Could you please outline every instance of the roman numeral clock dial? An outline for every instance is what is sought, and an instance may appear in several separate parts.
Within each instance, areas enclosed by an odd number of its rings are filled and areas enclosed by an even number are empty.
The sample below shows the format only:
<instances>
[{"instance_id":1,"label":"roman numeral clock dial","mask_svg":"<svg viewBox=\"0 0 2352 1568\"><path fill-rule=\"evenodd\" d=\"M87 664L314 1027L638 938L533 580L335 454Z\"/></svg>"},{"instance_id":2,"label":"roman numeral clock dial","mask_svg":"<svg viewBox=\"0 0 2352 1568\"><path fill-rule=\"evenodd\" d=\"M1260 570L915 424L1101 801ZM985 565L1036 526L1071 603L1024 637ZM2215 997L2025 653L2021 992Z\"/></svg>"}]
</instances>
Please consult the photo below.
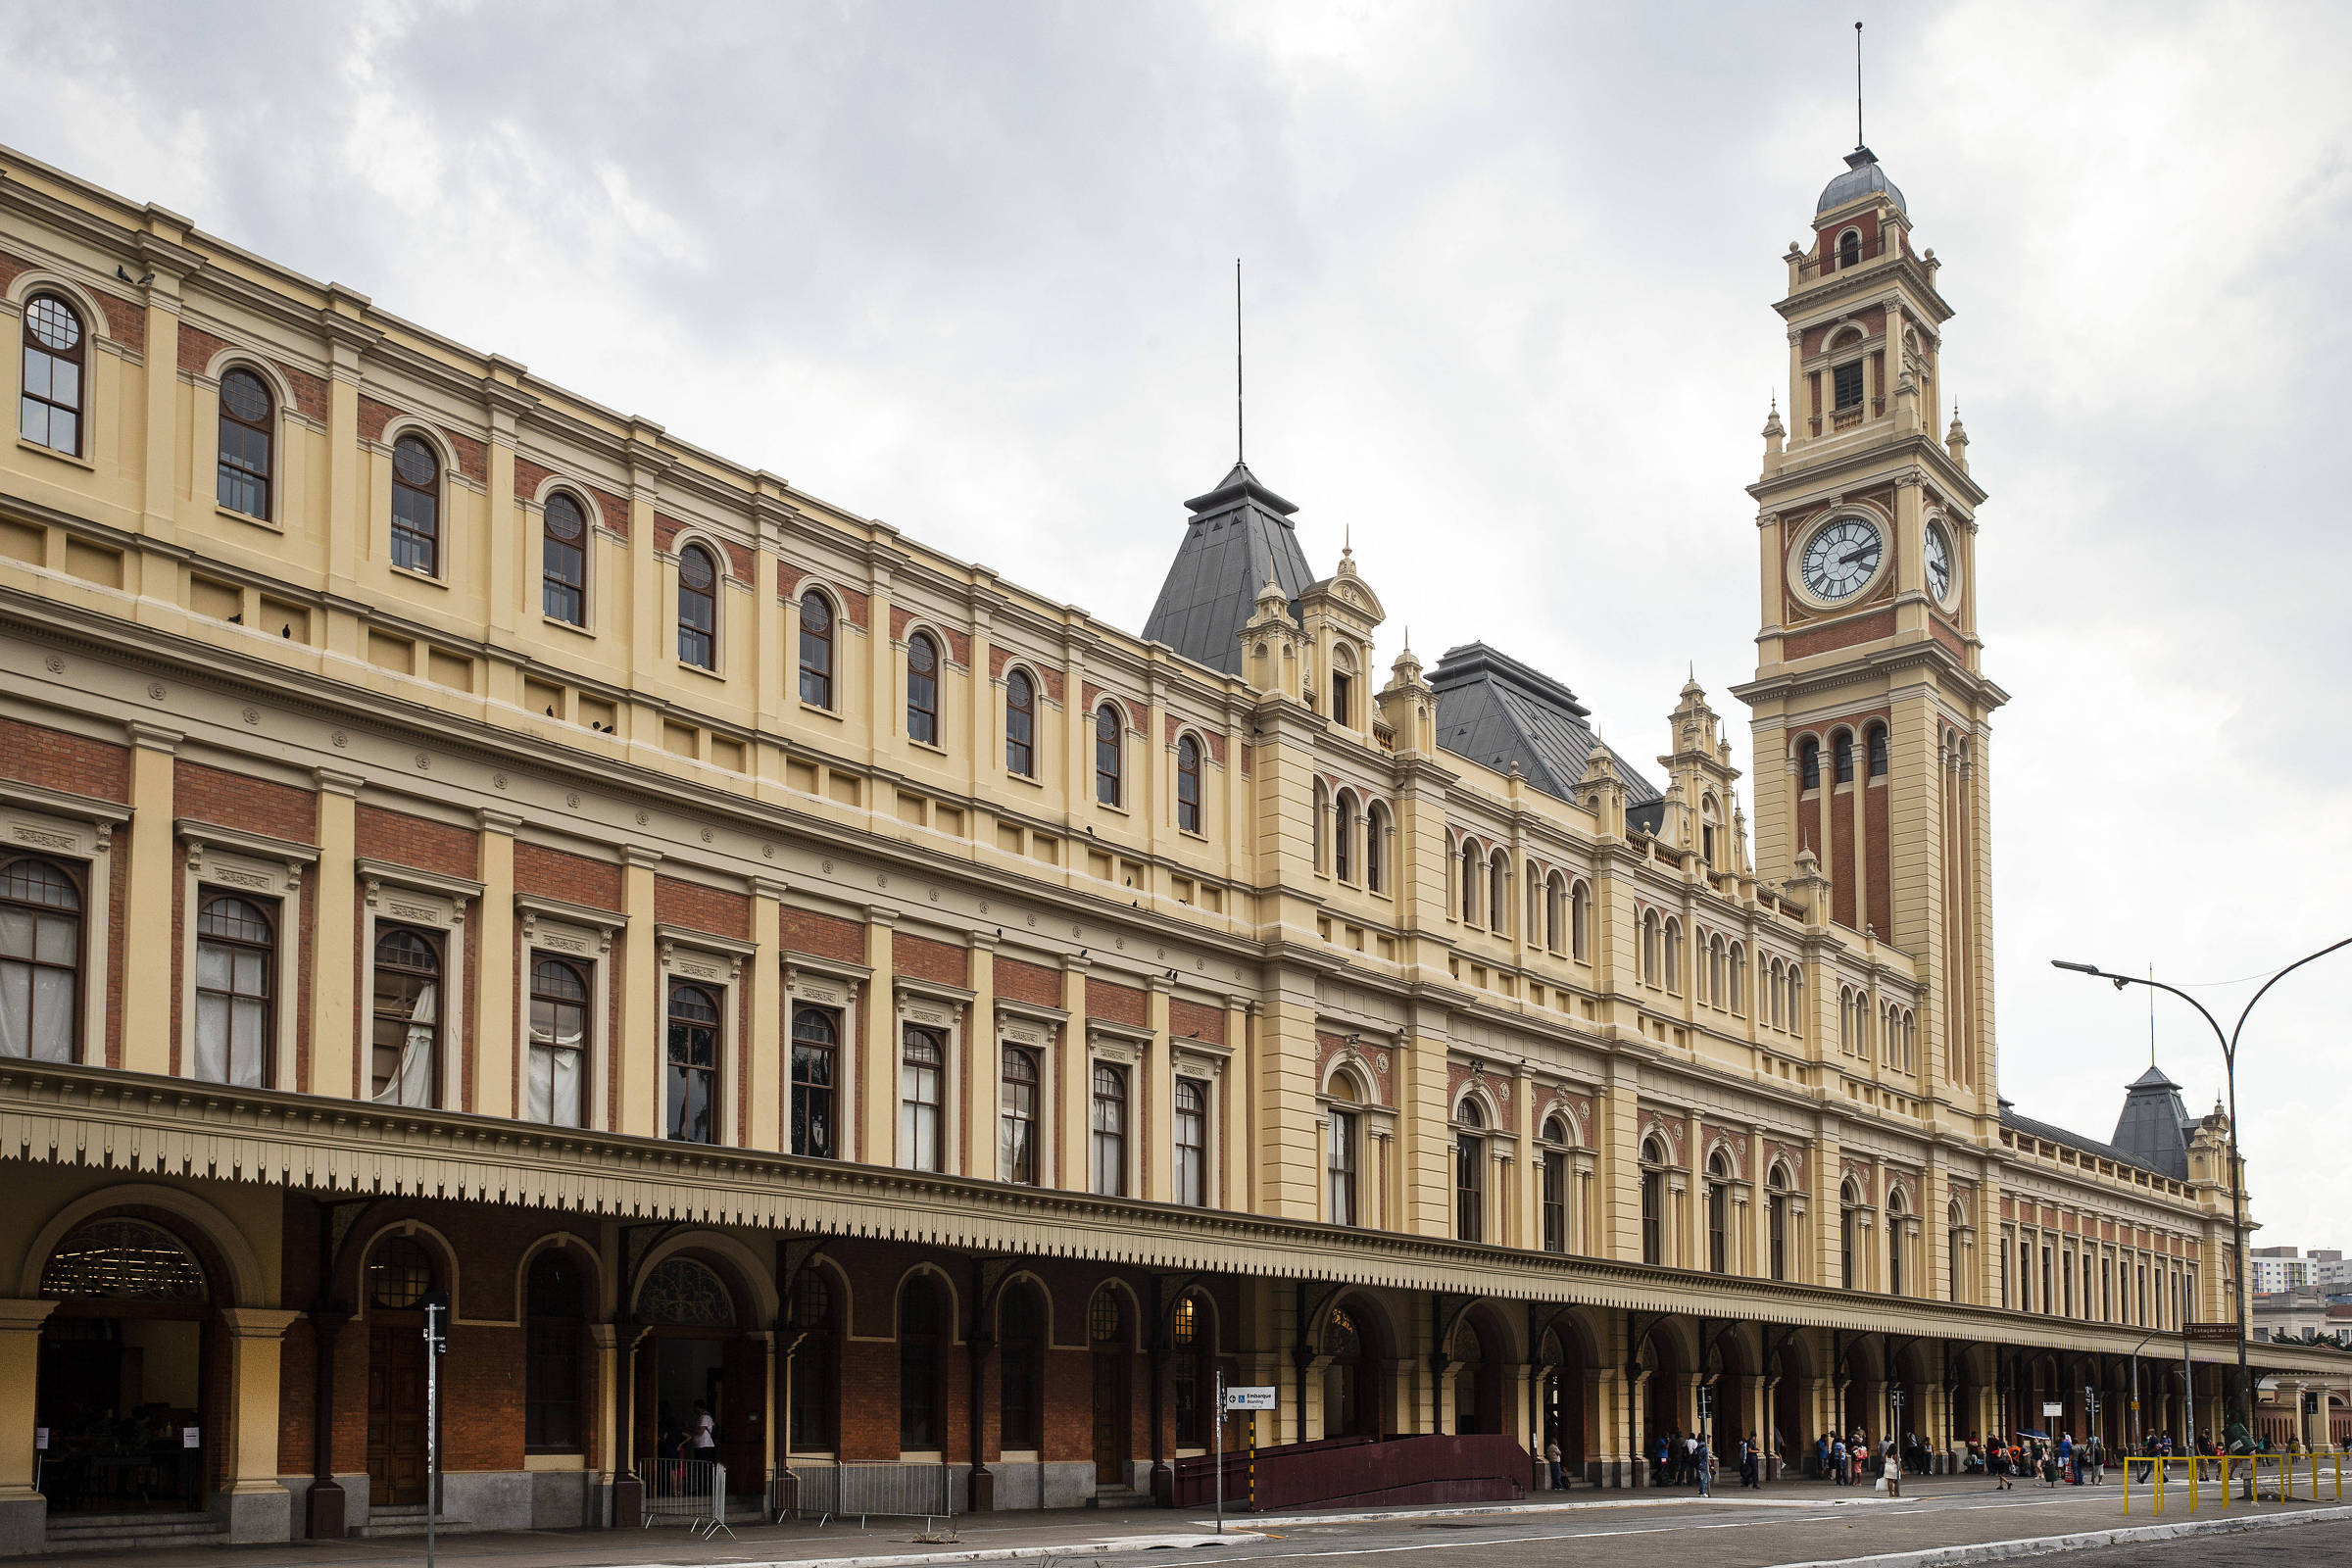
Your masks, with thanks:
<instances>
[{"instance_id":1,"label":"roman numeral clock dial","mask_svg":"<svg viewBox=\"0 0 2352 1568\"><path fill-rule=\"evenodd\" d=\"M1852 515L1836 518L1820 527L1804 546L1800 565L1801 579L1809 592L1822 601L1836 603L1853 596L1876 577L1884 557L1884 540L1878 525L1866 518Z\"/></svg>"}]
</instances>

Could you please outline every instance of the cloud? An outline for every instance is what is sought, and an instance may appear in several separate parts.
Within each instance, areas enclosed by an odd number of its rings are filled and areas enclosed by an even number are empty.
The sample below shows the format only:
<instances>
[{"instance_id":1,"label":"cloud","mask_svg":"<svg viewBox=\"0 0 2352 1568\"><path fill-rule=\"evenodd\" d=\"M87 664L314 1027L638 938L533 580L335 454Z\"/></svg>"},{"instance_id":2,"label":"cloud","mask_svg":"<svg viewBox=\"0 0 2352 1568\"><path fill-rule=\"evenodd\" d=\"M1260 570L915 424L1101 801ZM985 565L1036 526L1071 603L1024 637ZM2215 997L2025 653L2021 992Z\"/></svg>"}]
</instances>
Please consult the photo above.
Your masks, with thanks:
<instances>
[{"instance_id":1,"label":"cloud","mask_svg":"<svg viewBox=\"0 0 2352 1568\"><path fill-rule=\"evenodd\" d=\"M1332 562L1342 536L1423 654L1481 635L1561 676L1642 756L1692 661L1718 701L1753 664L1757 428L1786 372L1780 257L1850 139L1850 32L1811 7L998 6L81 6L70 28L26 2L1 6L0 138L421 321L1129 627L1143 622L1191 496L1231 461L1230 263L1248 259L1251 463L1296 502L1310 560ZM2014 694L1993 740L2002 1086L2034 1114L2103 1136L2146 1050L2143 1003L2048 970L2054 954L2200 981L2255 973L2345 933L2352 741L2347 741L2346 335L2340 277L2352 226L2346 14L2335 8L1984 4L1870 8L1870 128L1956 304L1944 367L1974 437L1987 670ZM2255 1015L2240 1087L2264 1240L2343 1244L2328 1141L2308 1135L2352 1113L2337 959L2287 982ZM2219 1065L2184 1005L2158 1012L2163 1060L2207 1104Z\"/></svg>"}]
</instances>

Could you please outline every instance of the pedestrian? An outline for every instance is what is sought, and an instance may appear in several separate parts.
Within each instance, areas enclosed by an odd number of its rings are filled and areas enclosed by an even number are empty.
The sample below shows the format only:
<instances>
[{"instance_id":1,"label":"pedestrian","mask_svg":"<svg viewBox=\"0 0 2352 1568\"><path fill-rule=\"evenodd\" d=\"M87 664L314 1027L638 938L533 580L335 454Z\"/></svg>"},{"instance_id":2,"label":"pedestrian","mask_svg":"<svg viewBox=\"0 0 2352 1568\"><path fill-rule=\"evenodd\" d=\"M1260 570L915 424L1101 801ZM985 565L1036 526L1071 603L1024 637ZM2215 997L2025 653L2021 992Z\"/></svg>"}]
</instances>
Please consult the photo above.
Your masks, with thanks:
<instances>
[{"instance_id":1,"label":"pedestrian","mask_svg":"<svg viewBox=\"0 0 2352 1568\"><path fill-rule=\"evenodd\" d=\"M1836 1485L1842 1486L1847 1485L1847 1451L1843 1439L1839 1438L1832 1444L1831 1452L1832 1473Z\"/></svg>"},{"instance_id":2,"label":"pedestrian","mask_svg":"<svg viewBox=\"0 0 2352 1568\"><path fill-rule=\"evenodd\" d=\"M1996 1440L1989 1447L1987 1455L1987 1466L1993 1474L1996 1491L2013 1490L2012 1466L2009 1453L2006 1447Z\"/></svg>"},{"instance_id":3,"label":"pedestrian","mask_svg":"<svg viewBox=\"0 0 2352 1568\"><path fill-rule=\"evenodd\" d=\"M1898 1453L1890 1440L1884 1462L1883 1473L1888 1497L1900 1496L1901 1467Z\"/></svg>"},{"instance_id":4,"label":"pedestrian","mask_svg":"<svg viewBox=\"0 0 2352 1568\"><path fill-rule=\"evenodd\" d=\"M1698 1495L1703 1497L1712 1496L1711 1487L1712 1457L1708 1446L1702 1439L1694 1437L1690 1441L1691 1446L1690 1451L1693 1473L1695 1477Z\"/></svg>"},{"instance_id":5,"label":"pedestrian","mask_svg":"<svg viewBox=\"0 0 2352 1568\"><path fill-rule=\"evenodd\" d=\"M1564 1491L1561 1447L1555 1436L1545 1443L1544 1457L1548 1466L1551 1490Z\"/></svg>"}]
</instances>

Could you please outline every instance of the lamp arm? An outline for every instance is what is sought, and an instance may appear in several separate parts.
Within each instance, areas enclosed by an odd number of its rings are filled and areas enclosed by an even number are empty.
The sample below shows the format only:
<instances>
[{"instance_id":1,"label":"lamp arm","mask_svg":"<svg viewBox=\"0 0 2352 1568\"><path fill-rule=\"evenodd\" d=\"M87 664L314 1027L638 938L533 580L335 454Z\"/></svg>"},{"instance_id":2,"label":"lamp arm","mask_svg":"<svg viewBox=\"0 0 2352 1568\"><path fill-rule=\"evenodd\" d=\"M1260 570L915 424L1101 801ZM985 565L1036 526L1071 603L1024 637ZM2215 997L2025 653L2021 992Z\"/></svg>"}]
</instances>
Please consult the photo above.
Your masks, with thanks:
<instances>
[{"instance_id":1,"label":"lamp arm","mask_svg":"<svg viewBox=\"0 0 2352 1568\"><path fill-rule=\"evenodd\" d=\"M2238 1036L2248 1016L2267 992L2288 974L2310 962L2352 945L2352 937L2347 937L2291 963L2276 973L2258 990L2242 1011L2228 1043L2229 1054L2233 1057Z\"/></svg>"}]
</instances>

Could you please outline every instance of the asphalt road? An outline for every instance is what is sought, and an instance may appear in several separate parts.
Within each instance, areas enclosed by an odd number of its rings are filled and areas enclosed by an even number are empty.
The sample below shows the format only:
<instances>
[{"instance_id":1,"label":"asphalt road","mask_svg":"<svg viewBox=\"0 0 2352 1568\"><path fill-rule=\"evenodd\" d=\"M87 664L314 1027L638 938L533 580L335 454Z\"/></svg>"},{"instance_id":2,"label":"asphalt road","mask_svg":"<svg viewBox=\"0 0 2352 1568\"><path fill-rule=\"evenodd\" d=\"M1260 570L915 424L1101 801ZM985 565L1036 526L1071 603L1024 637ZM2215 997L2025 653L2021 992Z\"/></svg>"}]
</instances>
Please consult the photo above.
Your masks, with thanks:
<instances>
[{"instance_id":1,"label":"asphalt road","mask_svg":"<svg viewBox=\"0 0 2352 1568\"><path fill-rule=\"evenodd\" d=\"M1605 1563L1610 1568L1676 1568L1696 1562L1710 1568L1772 1568L1962 1544L2057 1535L2153 1522L2143 1514L2127 1522L2115 1494L1990 1493L1972 1490L1858 1506L1755 1508L1697 1505L1595 1510L1554 1515L1503 1515L1284 1527L1268 1521L1253 1524L1273 1538L1258 1544L1187 1551L1180 1568L1207 1568L1216 1563L1298 1562L1367 1568L1527 1568L1563 1563ZM2259 1557L2268 1568L2291 1561L2352 1562L2352 1519L2294 1529L2067 1553L2067 1565L2195 1562L2197 1568Z\"/></svg>"}]
</instances>

